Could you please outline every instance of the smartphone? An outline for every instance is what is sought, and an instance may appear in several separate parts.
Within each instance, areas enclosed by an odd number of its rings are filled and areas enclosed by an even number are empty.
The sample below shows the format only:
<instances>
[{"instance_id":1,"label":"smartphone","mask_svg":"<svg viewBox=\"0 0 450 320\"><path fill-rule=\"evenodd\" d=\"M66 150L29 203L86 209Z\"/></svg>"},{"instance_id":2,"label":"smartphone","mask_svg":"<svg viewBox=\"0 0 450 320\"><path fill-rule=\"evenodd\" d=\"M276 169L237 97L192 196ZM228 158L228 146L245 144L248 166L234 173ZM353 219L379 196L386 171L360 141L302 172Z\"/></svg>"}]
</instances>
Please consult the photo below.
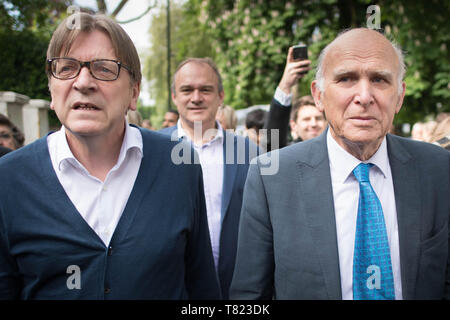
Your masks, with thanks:
<instances>
[{"instance_id":1,"label":"smartphone","mask_svg":"<svg viewBox=\"0 0 450 320\"><path fill-rule=\"evenodd\" d=\"M308 58L307 46L303 44L293 45L293 56L294 60L307 60Z\"/></svg>"}]
</instances>

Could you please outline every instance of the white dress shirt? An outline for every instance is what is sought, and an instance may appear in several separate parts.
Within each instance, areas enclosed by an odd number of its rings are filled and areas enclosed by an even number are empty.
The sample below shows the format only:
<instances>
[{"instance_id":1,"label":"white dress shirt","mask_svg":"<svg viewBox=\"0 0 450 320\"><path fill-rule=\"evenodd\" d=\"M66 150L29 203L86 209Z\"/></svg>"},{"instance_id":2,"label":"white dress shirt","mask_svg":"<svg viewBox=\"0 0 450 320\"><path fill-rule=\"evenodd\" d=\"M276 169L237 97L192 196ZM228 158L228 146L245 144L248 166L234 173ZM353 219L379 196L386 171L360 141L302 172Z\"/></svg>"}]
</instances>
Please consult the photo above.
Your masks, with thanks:
<instances>
[{"instance_id":1,"label":"white dress shirt","mask_svg":"<svg viewBox=\"0 0 450 320\"><path fill-rule=\"evenodd\" d=\"M340 270L342 298L346 300L353 299L352 279L353 273L353 258L359 197L359 184L351 171L362 162L342 148L334 139L328 129L327 138L327 144L329 159L334 202ZM395 297L398 301L402 299L398 232L397 217L393 181L388 157L386 137L375 154L368 160L363 163L374 163L369 174L369 180L380 201L383 211L390 250L395 290Z\"/></svg>"},{"instance_id":2,"label":"white dress shirt","mask_svg":"<svg viewBox=\"0 0 450 320\"><path fill-rule=\"evenodd\" d=\"M180 119L177 124L178 130L178 138L184 137L191 142L195 150L198 154L203 174L204 191L206 204L208 224L212 249L216 270L218 266L220 243L221 221L222 192L224 171L223 158L223 130L219 122L216 121L217 127L217 133L213 139L207 143L202 145L197 145L191 140L182 127Z\"/></svg>"},{"instance_id":3,"label":"white dress shirt","mask_svg":"<svg viewBox=\"0 0 450 320\"><path fill-rule=\"evenodd\" d=\"M107 247L129 198L137 176L143 155L142 135L138 129L130 126L126 122L126 129L118 160L114 166L108 173L104 182L93 176L87 170L74 156L69 147L66 137L64 126L58 131L48 136L47 141L52 164L58 178L67 195L82 217L101 239Z\"/></svg>"},{"instance_id":4,"label":"white dress shirt","mask_svg":"<svg viewBox=\"0 0 450 320\"><path fill-rule=\"evenodd\" d=\"M274 95L274 99L278 101L280 104L281 105L287 107L291 105L292 101L292 93L287 94L278 87L277 87Z\"/></svg>"}]
</instances>

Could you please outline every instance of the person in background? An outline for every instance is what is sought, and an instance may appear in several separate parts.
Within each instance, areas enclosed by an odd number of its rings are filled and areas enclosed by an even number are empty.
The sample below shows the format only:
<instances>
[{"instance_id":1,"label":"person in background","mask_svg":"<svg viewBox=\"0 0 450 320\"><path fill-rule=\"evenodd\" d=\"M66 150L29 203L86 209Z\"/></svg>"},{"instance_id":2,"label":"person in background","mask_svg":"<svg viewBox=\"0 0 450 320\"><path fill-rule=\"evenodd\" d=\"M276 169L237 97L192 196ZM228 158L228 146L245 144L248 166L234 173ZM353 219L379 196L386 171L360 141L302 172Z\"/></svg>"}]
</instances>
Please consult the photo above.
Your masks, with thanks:
<instances>
[{"instance_id":1,"label":"person in background","mask_svg":"<svg viewBox=\"0 0 450 320\"><path fill-rule=\"evenodd\" d=\"M297 101L293 105L291 113L290 122L291 134L293 138L293 143L304 141L319 136L323 131L326 127L326 122L324 114L317 109L314 103L314 100L312 96L303 96Z\"/></svg>"},{"instance_id":2,"label":"person in background","mask_svg":"<svg viewBox=\"0 0 450 320\"><path fill-rule=\"evenodd\" d=\"M142 117L139 111L137 110L129 110L126 117L128 122L128 124L133 124L140 127L142 126Z\"/></svg>"},{"instance_id":3,"label":"person in background","mask_svg":"<svg viewBox=\"0 0 450 320\"><path fill-rule=\"evenodd\" d=\"M163 122L162 127L162 128L166 128L170 127L175 126L179 118L179 115L177 111L171 109L165 113Z\"/></svg>"},{"instance_id":4,"label":"person in background","mask_svg":"<svg viewBox=\"0 0 450 320\"><path fill-rule=\"evenodd\" d=\"M233 108L227 105L224 105L220 106L216 115L216 120L220 122L221 125L224 130L236 130L237 121L237 117Z\"/></svg>"},{"instance_id":5,"label":"person in background","mask_svg":"<svg viewBox=\"0 0 450 320\"><path fill-rule=\"evenodd\" d=\"M287 55L285 68L281 79L276 89L273 99L272 99L266 123L264 128L267 129L267 151L269 151L285 147L288 143L288 138L289 122L292 106L292 88L298 83L299 79L303 78L310 69L311 60L294 60L293 53L293 47L290 47ZM271 130L278 130L278 141L272 141L272 135Z\"/></svg>"},{"instance_id":6,"label":"person in background","mask_svg":"<svg viewBox=\"0 0 450 320\"><path fill-rule=\"evenodd\" d=\"M262 129L264 128L264 124L266 120L267 114L265 110L260 109L256 109L249 112L246 117L245 122L245 134L257 145L261 147L264 137Z\"/></svg>"},{"instance_id":7,"label":"person in background","mask_svg":"<svg viewBox=\"0 0 450 320\"><path fill-rule=\"evenodd\" d=\"M136 110L142 76L139 57L133 42L119 24L106 16L77 13L63 20L53 34L47 52L47 66L46 70L51 97L51 105L62 125L60 129L0 159L0 290L0 299L219 299L221 295L211 251L201 169L197 164L175 164L172 160L172 150L182 142L173 142L162 134L128 125L124 116L130 110ZM74 22L80 23L77 28L72 27Z\"/></svg>"},{"instance_id":8,"label":"person in background","mask_svg":"<svg viewBox=\"0 0 450 320\"><path fill-rule=\"evenodd\" d=\"M144 119L142 122L142 127L149 130L154 130L153 126L152 128L151 120L149 119Z\"/></svg>"},{"instance_id":9,"label":"person in background","mask_svg":"<svg viewBox=\"0 0 450 320\"><path fill-rule=\"evenodd\" d=\"M450 150L450 117L446 117L438 123L430 138L430 142L438 145L448 150Z\"/></svg>"},{"instance_id":10,"label":"person in background","mask_svg":"<svg viewBox=\"0 0 450 320\"><path fill-rule=\"evenodd\" d=\"M422 122L416 122L413 126L411 132L411 139L418 141L424 141L423 133L424 131L424 123Z\"/></svg>"},{"instance_id":11,"label":"person in background","mask_svg":"<svg viewBox=\"0 0 450 320\"><path fill-rule=\"evenodd\" d=\"M216 118L217 111L223 103L225 94L222 83L221 76L214 62L209 58L189 58L179 64L173 76L172 89L172 100L179 110L180 118L176 126L159 131L169 135L174 139L180 139L190 142L193 146L197 154L202 168L209 229L215 265L220 283L223 298L228 299L229 287L234 270L237 241L237 237L242 201L242 191L247 175L249 164L252 158L257 155L258 149L248 138L236 135L229 131L224 130Z\"/></svg>"},{"instance_id":12,"label":"person in background","mask_svg":"<svg viewBox=\"0 0 450 320\"><path fill-rule=\"evenodd\" d=\"M17 126L12 123L9 118L2 114L0 114L0 146L8 148L12 150L15 150L23 146L25 139L23 134Z\"/></svg>"},{"instance_id":13,"label":"person in background","mask_svg":"<svg viewBox=\"0 0 450 320\"><path fill-rule=\"evenodd\" d=\"M423 125L423 131L422 135L423 141L427 142L431 142L432 135L437 125L437 122L433 120L432 120L425 122Z\"/></svg>"}]
</instances>

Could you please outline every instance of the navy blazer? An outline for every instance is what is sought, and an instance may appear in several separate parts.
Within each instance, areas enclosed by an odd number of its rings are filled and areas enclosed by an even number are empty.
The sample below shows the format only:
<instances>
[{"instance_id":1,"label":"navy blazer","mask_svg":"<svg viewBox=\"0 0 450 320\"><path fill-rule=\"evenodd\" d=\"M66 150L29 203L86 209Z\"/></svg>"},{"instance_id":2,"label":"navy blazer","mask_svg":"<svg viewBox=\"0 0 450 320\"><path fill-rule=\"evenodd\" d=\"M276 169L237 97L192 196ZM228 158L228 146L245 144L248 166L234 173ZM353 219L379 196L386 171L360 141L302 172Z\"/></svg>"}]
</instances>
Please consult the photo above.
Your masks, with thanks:
<instances>
[{"instance_id":1,"label":"navy blazer","mask_svg":"<svg viewBox=\"0 0 450 320\"><path fill-rule=\"evenodd\" d=\"M229 131L223 130L224 137L223 141L224 153L223 151L224 167L221 218L222 223L220 239L220 247L218 269L218 275L221 287L223 299L228 299L230 286L233 274L235 262L237 246L238 229L243 196L243 190L245 183L249 166L250 160L259 153L259 148L246 137L235 135ZM171 135L173 141L177 136L177 126L160 130L161 133ZM232 163L227 163L227 144L232 145L234 158ZM241 154L238 153L238 147L245 146L245 152Z\"/></svg>"}]
</instances>

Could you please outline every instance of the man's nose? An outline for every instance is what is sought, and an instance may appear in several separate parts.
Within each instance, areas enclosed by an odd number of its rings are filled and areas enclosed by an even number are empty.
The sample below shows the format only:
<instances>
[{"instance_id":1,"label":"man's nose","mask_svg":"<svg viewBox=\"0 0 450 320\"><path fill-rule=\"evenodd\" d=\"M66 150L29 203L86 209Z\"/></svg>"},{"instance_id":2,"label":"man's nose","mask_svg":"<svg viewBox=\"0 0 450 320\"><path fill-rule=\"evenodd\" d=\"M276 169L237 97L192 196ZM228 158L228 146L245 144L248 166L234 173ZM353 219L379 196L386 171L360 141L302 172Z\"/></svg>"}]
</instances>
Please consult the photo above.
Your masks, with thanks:
<instances>
[{"instance_id":1,"label":"man's nose","mask_svg":"<svg viewBox=\"0 0 450 320\"><path fill-rule=\"evenodd\" d=\"M197 103L202 101L203 97L200 91L200 90L195 89L197 90L193 90L191 98L192 102L197 102Z\"/></svg>"},{"instance_id":2,"label":"man's nose","mask_svg":"<svg viewBox=\"0 0 450 320\"><path fill-rule=\"evenodd\" d=\"M80 72L76 78L74 83L74 87L78 90L83 91L88 91L96 88L96 83L95 79L90 72L90 70L86 67L82 67L80 71Z\"/></svg>"},{"instance_id":3,"label":"man's nose","mask_svg":"<svg viewBox=\"0 0 450 320\"><path fill-rule=\"evenodd\" d=\"M361 79L356 87L357 90L355 98L356 100L355 102L365 107L369 106L374 101L373 96L372 89L370 81L366 79Z\"/></svg>"}]
</instances>

